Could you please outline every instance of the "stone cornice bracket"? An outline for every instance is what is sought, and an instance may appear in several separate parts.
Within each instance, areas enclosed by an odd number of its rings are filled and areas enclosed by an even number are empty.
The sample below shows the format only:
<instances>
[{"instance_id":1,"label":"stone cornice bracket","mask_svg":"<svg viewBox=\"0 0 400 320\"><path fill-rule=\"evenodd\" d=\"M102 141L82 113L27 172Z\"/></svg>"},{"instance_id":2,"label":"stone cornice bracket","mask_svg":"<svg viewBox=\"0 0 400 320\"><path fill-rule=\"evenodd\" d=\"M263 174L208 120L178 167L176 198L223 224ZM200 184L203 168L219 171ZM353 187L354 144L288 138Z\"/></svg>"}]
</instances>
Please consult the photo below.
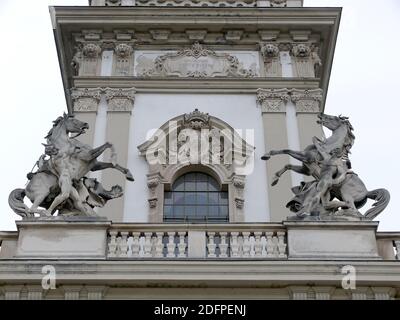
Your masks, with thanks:
<instances>
[{"instance_id":1,"label":"stone cornice bracket","mask_svg":"<svg viewBox=\"0 0 400 320\"><path fill-rule=\"evenodd\" d=\"M74 112L97 112L98 107L101 97L101 88L75 88L75 87L71 89L71 96L73 103L73 108Z\"/></svg>"},{"instance_id":2,"label":"stone cornice bracket","mask_svg":"<svg viewBox=\"0 0 400 320\"><path fill-rule=\"evenodd\" d=\"M281 77L282 75L282 71L280 59L280 49L277 43L271 42L260 42L259 44L260 52L263 58L266 75L268 77Z\"/></svg>"},{"instance_id":3,"label":"stone cornice bracket","mask_svg":"<svg viewBox=\"0 0 400 320\"><path fill-rule=\"evenodd\" d=\"M154 40L158 40L165 41L169 39L171 32L170 30L166 29L151 29L149 31L153 39Z\"/></svg>"},{"instance_id":4,"label":"stone cornice bracket","mask_svg":"<svg viewBox=\"0 0 400 320\"><path fill-rule=\"evenodd\" d=\"M294 103L296 107L296 111L299 113L317 113L321 112L321 103L323 96L323 89L310 89L312 90L307 89L303 90L299 89L292 89L290 92L290 98Z\"/></svg>"},{"instance_id":5,"label":"stone cornice bracket","mask_svg":"<svg viewBox=\"0 0 400 320\"><path fill-rule=\"evenodd\" d=\"M104 90L106 99L108 104L108 112L131 112L133 108L135 99L135 95L136 91L135 88L128 88L124 89L120 88L105 88Z\"/></svg>"},{"instance_id":6,"label":"stone cornice bracket","mask_svg":"<svg viewBox=\"0 0 400 320\"><path fill-rule=\"evenodd\" d=\"M318 53L319 49L317 45L309 43L293 43L290 52L294 59L294 72L296 77L315 77L317 72L316 71L316 67L321 67L322 63Z\"/></svg>"},{"instance_id":7,"label":"stone cornice bracket","mask_svg":"<svg viewBox=\"0 0 400 320\"><path fill-rule=\"evenodd\" d=\"M133 44L121 43L116 43L115 46L114 50L116 55L119 59L127 59L131 57L133 53Z\"/></svg>"},{"instance_id":8,"label":"stone cornice bracket","mask_svg":"<svg viewBox=\"0 0 400 320\"><path fill-rule=\"evenodd\" d=\"M289 100L290 98L289 94L289 90L285 88L280 89L257 89L257 101L261 108L262 113L269 113L278 112L285 113L285 102Z\"/></svg>"}]
</instances>

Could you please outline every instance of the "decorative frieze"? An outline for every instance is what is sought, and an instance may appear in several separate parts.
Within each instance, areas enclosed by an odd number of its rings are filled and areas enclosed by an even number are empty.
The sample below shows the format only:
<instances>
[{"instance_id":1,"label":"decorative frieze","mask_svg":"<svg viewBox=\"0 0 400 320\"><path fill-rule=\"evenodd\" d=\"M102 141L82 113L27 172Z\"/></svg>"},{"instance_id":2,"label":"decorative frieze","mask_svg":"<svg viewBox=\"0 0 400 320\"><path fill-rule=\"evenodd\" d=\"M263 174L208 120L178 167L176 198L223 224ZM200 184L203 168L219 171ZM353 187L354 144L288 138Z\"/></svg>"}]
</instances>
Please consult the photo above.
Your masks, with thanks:
<instances>
[{"instance_id":1,"label":"decorative frieze","mask_svg":"<svg viewBox=\"0 0 400 320\"><path fill-rule=\"evenodd\" d=\"M257 89L257 101L261 107L262 113L273 112L285 112L285 104L290 98L289 94L289 90L285 88L281 89Z\"/></svg>"},{"instance_id":2,"label":"decorative frieze","mask_svg":"<svg viewBox=\"0 0 400 320\"><path fill-rule=\"evenodd\" d=\"M71 97L73 102L73 106L74 112L96 112L101 98L101 88L71 88Z\"/></svg>"},{"instance_id":3,"label":"decorative frieze","mask_svg":"<svg viewBox=\"0 0 400 320\"><path fill-rule=\"evenodd\" d=\"M296 111L299 113L317 113L321 111L320 106L323 97L322 94L323 93L322 89L312 89L308 90L292 89L290 94L291 100L295 103L296 107Z\"/></svg>"},{"instance_id":4,"label":"decorative frieze","mask_svg":"<svg viewBox=\"0 0 400 320\"><path fill-rule=\"evenodd\" d=\"M135 89L131 88L124 89L120 88L119 89L113 88L104 88L106 99L108 103L108 111L115 112L131 112L133 108L135 97L135 93L136 93Z\"/></svg>"},{"instance_id":5,"label":"decorative frieze","mask_svg":"<svg viewBox=\"0 0 400 320\"><path fill-rule=\"evenodd\" d=\"M198 0L136 0L136 5L145 6L181 6L202 7L255 7L257 0Z\"/></svg>"},{"instance_id":6,"label":"decorative frieze","mask_svg":"<svg viewBox=\"0 0 400 320\"><path fill-rule=\"evenodd\" d=\"M241 77L250 78L256 76L256 71L252 68L248 69L244 68L242 64L236 56L225 53L218 53L205 47L197 42L192 47L183 49L179 51L165 54L157 56L153 61L144 55L138 57L137 64L137 68L136 72L138 76L149 77L190 77L194 78L213 77Z\"/></svg>"}]
</instances>

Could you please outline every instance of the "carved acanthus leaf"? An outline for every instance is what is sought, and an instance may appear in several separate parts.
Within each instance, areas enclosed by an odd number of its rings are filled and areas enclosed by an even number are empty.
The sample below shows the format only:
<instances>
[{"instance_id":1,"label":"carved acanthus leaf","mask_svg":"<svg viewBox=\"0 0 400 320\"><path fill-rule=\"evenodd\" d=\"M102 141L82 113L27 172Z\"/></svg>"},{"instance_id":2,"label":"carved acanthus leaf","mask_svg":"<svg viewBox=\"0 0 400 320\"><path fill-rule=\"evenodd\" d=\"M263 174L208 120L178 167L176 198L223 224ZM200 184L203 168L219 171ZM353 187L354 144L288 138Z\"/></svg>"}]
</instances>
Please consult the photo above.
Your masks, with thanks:
<instances>
[{"instance_id":1,"label":"carved acanthus leaf","mask_svg":"<svg viewBox=\"0 0 400 320\"><path fill-rule=\"evenodd\" d=\"M106 99L108 103L108 110L116 112L130 112L133 108L135 97L136 90L134 88L120 89L122 88L117 89L113 88L106 88L105 93Z\"/></svg>"},{"instance_id":2,"label":"carved acanthus leaf","mask_svg":"<svg viewBox=\"0 0 400 320\"><path fill-rule=\"evenodd\" d=\"M73 101L74 111L83 112L93 112L97 111L98 105L100 101L101 95L101 88L71 88L71 97Z\"/></svg>"},{"instance_id":3,"label":"carved acanthus leaf","mask_svg":"<svg viewBox=\"0 0 400 320\"><path fill-rule=\"evenodd\" d=\"M313 113L320 112L320 103L322 100L322 89L314 89L308 90L292 89L291 94L291 100L295 103L297 112L302 112L306 113L309 112Z\"/></svg>"},{"instance_id":4,"label":"carved acanthus leaf","mask_svg":"<svg viewBox=\"0 0 400 320\"><path fill-rule=\"evenodd\" d=\"M289 100L290 98L289 94L289 90L285 88L281 89L257 89L257 101L260 105L262 109L262 112L285 112L285 107L284 109L285 102Z\"/></svg>"}]
</instances>

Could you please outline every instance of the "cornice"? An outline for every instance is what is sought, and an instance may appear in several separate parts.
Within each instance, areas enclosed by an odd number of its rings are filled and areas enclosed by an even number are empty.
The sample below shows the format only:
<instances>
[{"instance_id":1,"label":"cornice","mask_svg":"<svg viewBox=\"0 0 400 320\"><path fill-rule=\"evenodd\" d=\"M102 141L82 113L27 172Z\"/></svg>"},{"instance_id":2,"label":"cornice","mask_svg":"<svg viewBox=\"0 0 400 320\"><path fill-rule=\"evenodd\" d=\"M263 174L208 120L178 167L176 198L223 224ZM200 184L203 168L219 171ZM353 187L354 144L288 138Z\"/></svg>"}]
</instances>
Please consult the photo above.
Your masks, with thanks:
<instances>
[{"instance_id":1,"label":"cornice","mask_svg":"<svg viewBox=\"0 0 400 320\"><path fill-rule=\"evenodd\" d=\"M288 79L264 78L239 79L219 78L189 79L179 79L151 78L151 79L119 77L74 77L73 84L78 88L92 88L101 87L122 88L130 88L134 87L137 93L146 92L162 92L209 93L232 93L237 94L256 93L259 88L286 88L309 89L315 89L319 88L320 79L286 78Z\"/></svg>"},{"instance_id":2,"label":"cornice","mask_svg":"<svg viewBox=\"0 0 400 320\"><path fill-rule=\"evenodd\" d=\"M115 261L89 261L38 260L25 260L0 260L0 281L4 284L10 284L20 281L27 283L34 283L41 279L42 275L41 271L44 264L50 264L55 266L57 271L57 279L59 283L74 281L90 284L98 283L114 285L121 283L127 285L153 283L176 283L192 285L202 284L206 281L215 285L236 286L241 284L263 286L274 284L286 285L307 283L311 281L337 285L341 283L342 277L341 268L348 264L354 266L357 270L357 285L382 286L398 287L400 284L399 261L367 261L363 262L350 260L346 261L293 261L289 260L275 261L258 261L254 259L242 261L231 260L217 261L201 261L186 259L179 261L175 260L143 261L137 260Z\"/></svg>"}]
</instances>

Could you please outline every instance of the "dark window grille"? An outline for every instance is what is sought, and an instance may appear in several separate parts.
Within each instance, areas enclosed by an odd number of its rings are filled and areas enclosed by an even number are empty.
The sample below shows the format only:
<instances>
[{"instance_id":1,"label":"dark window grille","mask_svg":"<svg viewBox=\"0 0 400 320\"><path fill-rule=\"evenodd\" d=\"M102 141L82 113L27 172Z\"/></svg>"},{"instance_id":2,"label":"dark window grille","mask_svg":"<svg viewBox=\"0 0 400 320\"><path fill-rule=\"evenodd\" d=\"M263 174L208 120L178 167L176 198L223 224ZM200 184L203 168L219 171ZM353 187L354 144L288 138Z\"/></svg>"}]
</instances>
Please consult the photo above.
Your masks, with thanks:
<instances>
[{"instance_id":1,"label":"dark window grille","mask_svg":"<svg viewBox=\"0 0 400 320\"><path fill-rule=\"evenodd\" d=\"M214 178L206 174L199 172L190 172L178 178L174 183L171 190L164 193L164 222L192 222L221 223L229 221L229 212L228 191L222 191L220 186Z\"/></svg>"}]
</instances>

